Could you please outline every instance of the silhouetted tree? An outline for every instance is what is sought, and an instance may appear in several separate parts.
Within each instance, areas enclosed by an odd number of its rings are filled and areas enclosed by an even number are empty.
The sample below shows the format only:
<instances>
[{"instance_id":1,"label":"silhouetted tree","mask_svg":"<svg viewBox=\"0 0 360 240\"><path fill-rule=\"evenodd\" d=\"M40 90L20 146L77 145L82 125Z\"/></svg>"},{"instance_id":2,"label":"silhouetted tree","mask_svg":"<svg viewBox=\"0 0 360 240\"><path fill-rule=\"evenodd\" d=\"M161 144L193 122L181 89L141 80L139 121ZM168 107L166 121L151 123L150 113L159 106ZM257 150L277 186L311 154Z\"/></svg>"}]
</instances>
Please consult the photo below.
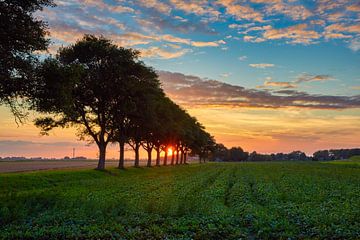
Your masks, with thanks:
<instances>
[{"instance_id":1,"label":"silhouetted tree","mask_svg":"<svg viewBox=\"0 0 360 240\"><path fill-rule=\"evenodd\" d=\"M128 67L129 74L124 79L122 86L126 90L123 94L114 99L115 104L117 107L113 114L112 128L115 129L115 135L113 140L119 142L120 149L119 168L124 168L124 146L126 142L132 147L135 152L135 166L139 166L139 152L142 145L151 153L153 146L152 142L147 141L147 136L152 134L154 122L154 103L159 96L163 96L163 94L157 75L153 69L146 66L141 62L137 61L136 63Z\"/></svg>"},{"instance_id":2,"label":"silhouetted tree","mask_svg":"<svg viewBox=\"0 0 360 240\"><path fill-rule=\"evenodd\" d=\"M41 112L55 114L54 116L37 119L36 125L42 128L45 133L55 127L61 127L74 126L78 127L78 133L81 139L87 138L96 143L99 149L99 156L98 169L105 169L106 148L108 144L114 138L113 119L113 114L117 106L115 99L126 91L123 87L124 79L128 78L128 66L135 64L134 60L138 56L138 52L130 49L125 49L112 44L109 40L89 35L85 35L83 39L70 46L60 49L55 59L48 59L40 68L34 103L36 109Z\"/></svg>"},{"instance_id":3,"label":"silhouetted tree","mask_svg":"<svg viewBox=\"0 0 360 240\"><path fill-rule=\"evenodd\" d=\"M316 152L313 155L314 159L319 161L332 160L328 150L320 150Z\"/></svg>"},{"instance_id":4,"label":"silhouetted tree","mask_svg":"<svg viewBox=\"0 0 360 240\"><path fill-rule=\"evenodd\" d=\"M22 110L18 109L17 99L28 96L27 92L31 86L32 81L34 74L34 69L38 61L37 57L34 55L34 51L46 50L49 42L47 38L46 24L41 20L34 18L33 13L40 10L44 7L52 5L53 0L2 0L0 3L0 104L5 104L9 106L17 120L21 120L25 116Z\"/></svg>"},{"instance_id":5,"label":"silhouetted tree","mask_svg":"<svg viewBox=\"0 0 360 240\"><path fill-rule=\"evenodd\" d=\"M229 159L229 150L222 144L216 144L214 147L212 154L212 161L228 161Z\"/></svg>"},{"instance_id":6,"label":"silhouetted tree","mask_svg":"<svg viewBox=\"0 0 360 240\"><path fill-rule=\"evenodd\" d=\"M246 153L241 147L232 147L229 151L229 160L232 161L245 161L247 160L249 155L247 151Z\"/></svg>"}]
</instances>

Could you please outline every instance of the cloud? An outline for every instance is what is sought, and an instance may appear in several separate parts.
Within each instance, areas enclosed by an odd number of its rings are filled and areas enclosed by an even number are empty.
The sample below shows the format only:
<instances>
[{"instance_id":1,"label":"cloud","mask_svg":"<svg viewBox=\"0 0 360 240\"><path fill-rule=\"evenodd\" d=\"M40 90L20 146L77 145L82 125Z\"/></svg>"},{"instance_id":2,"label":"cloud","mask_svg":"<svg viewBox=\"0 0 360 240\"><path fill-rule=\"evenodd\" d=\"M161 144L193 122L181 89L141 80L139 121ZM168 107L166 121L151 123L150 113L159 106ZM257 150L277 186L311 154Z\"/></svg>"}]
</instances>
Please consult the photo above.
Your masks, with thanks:
<instances>
[{"instance_id":1,"label":"cloud","mask_svg":"<svg viewBox=\"0 0 360 240\"><path fill-rule=\"evenodd\" d=\"M159 71L158 73L164 89L167 94L175 101L181 105L195 107L237 107L260 108L299 108L322 109L337 109L360 108L360 95L352 96L312 95L304 92L294 91L283 92L279 95L266 90L247 89L243 87L214 80L205 80L195 76L163 71Z\"/></svg>"},{"instance_id":2,"label":"cloud","mask_svg":"<svg viewBox=\"0 0 360 240\"><path fill-rule=\"evenodd\" d=\"M317 0L316 3L316 9L315 9L317 13L323 14L327 11L330 10L336 10L345 6L348 1L349 0Z\"/></svg>"},{"instance_id":3,"label":"cloud","mask_svg":"<svg viewBox=\"0 0 360 240\"><path fill-rule=\"evenodd\" d=\"M297 43L308 44L313 43L313 41L320 38L321 36L319 33L314 30L309 30L307 29L308 25L304 23L302 24L294 25L289 27L277 29L271 28L266 29L262 36L264 38L270 40L279 39L283 39L283 38L291 40L291 43Z\"/></svg>"},{"instance_id":4,"label":"cloud","mask_svg":"<svg viewBox=\"0 0 360 240\"><path fill-rule=\"evenodd\" d=\"M144 15L141 19L140 17L136 20L147 24L142 26L144 29L149 31L153 31L153 28L159 31L170 30L174 32L189 33L194 32L198 32L206 34L213 35L217 33L214 29L210 28L208 24L202 21L194 21L183 18L178 16L166 15L162 15L157 12L152 11L148 12L143 12Z\"/></svg>"},{"instance_id":5,"label":"cloud","mask_svg":"<svg viewBox=\"0 0 360 240\"><path fill-rule=\"evenodd\" d=\"M191 13L197 15L205 15L209 16L214 20L218 19L220 12L214 8L210 6L209 6L207 1L189 0L186 1L182 0L170 0L170 1L176 9L183 11L188 14Z\"/></svg>"},{"instance_id":6,"label":"cloud","mask_svg":"<svg viewBox=\"0 0 360 240\"><path fill-rule=\"evenodd\" d=\"M263 38L252 36L244 36L243 39L245 42L250 42L257 43L267 41Z\"/></svg>"},{"instance_id":7,"label":"cloud","mask_svg":"<svg viewBox=\"0 0 360 240\"><path fill-rule=\"evenodd\" d=\"M192 41L191 44L192 46L199 47L216 47L220 45L220 44L224 44L226 43L222 40L220 40L218 41L203 42L201 41Z\"/></svg>"},{"instance_id":8,"label":"cloud","mask_svg":"<svg viewBox=\"0 0 360 240\"><path fill-rule=\"evenodd\" d=\"M170 34L157 34L152 33L148 34L132 31L124 31L126 27L111 17L95 16L94 17L87 19L86 24L81 24L81 17L75 18L76 22L72 24L64 22L58 17L54 17L50 22L50 31L51 37L57 41L65 44L69 44L73 43L77 40L82 38L84 34L101 35L110 39L116 44L123 47L137 47L143 52L142 57L155 57L167 59L180 57L189 52L189 49L181 49L184 45L196 47L216 47L226 43L222 40L204 42L200 41L192 41L191 39L178 37ZM180 44L177 47L178 51L169 51L152 45L161 42ZM102 25L110 23L118 28L112 28L108 30L102 29ZM52 45L52 52L56 52L54 48L62 45L57 43ZM138 45L148 45L148 47L140 46ZM80 9L80 14L84 14ZM119 33L120 30L124 33ZM162 44L165 46L168 44Z\"/></svg>"},{"instance_id":9,"label":"cloud","mask_svg":"<svg viewBox=\"0 0 360 240\"><path fill-rule=\"evenodd\" d=\"M294 82L295 83L311 82L315 82L324 81L334 80L335 79L331 76L329 75L313 75L306 73L302 73L304 74L299 75Z\"/></svg>"},{"instance_id":10,"label":"cloud","mask_svg":"<svg viewBox=\"0 0 360 240\"><path fill-rule=\"evenodd\" d=\"M294 83L290 82L279 82L269 81L265 81L264 84L264 86L269 87L273 87L290 88L296 88L296 85Z\"/></svg>"},{"instance_id":11,"label":"cloud","mask_svg":"<svg viewBox=\"0 0 360 240\"><path fill-rule=\"evenodd\" d=\"M225 7L226 9L226 13L230 15L233 15L237 20L241 20L245 19L246 20L250 20L258 22L263 22L263 15L259 12L255 11L254 9L249 6L242 4L238 3L234 0L218 0L217 3Z\"/></svg>"},{"instance_id":12,"label":"cloud","mask_svg":"<svg viewBox=\"0 0 360 240\"><path fill-rule=\"evenodd\" d=\"M274 64L266 63L258 63L256 64L249 64L249 66L255 68L259 68L263 69L266 68L275 67L275 66Z\"/></svg>"},{"instance_id":13,"label":"cloud","mask_svg":"<svg viewBox=\"0 0 360 240\"><path fill-rule=\"evenodd\" d=\"M260 2L267 3L267 5L265 9L268 14L272 14L277 13L286 15L290 17L295 20L304 20L312 16L313 14L308 9L301 5L297 5L285 3L280 0L276 0L278 1L262 1Z\"/></svg>"},{"instance_id":14,"label":"cloud","mask_svg":"<svg viewBox=\"0 0 360 240\"><path fill-rule=\"evenodd\" d=\"M347 5L346 10L356 12L360 12L360 4L354 4L349 6L348 7Z\"/></svg>"},{"instance_id":15,"label":"cloud","mask_svg":"<svg viewBox=\"0 0 360 240\"><path fill-rule=\"evenodd\" d=\"M355 52L359 50L360 50L360 38L355 38L357 39L354 39L350 42L349 47L349 48Z\"/></svg>"},{"instance_id":16,"label":"cloud","mask_svg":"<svg viewBox=\"0 0 360 240\"><path fill-rule=\"evenodd\" d=\"M311 20L310 23L312 25L317 25L324 26L326 24L325 20L319 19L315 19L317 20Z\"/></svg>"},{"instance_id":17,"label":"cloud","mask_svg":"<svg viewBox=\"0 0 360 240\"><path fill-rule=\"evenodd\" d=\"M348 25L336 23L334 24L332 24L325 27L325 32L330 32L328 33L335 32L339 32L356 33L360 33L360 24L350 25Z\"/></svg>"},{"instance_id":18,"label":"cloud","mask_svg":"<svg viewBox=\"0 0 360 240\"><path fill-rule=\"evenodd\" d=\"M189 49L182 49L178 51L168 51L158 47L149 47L151 48L143 49L141 51L141 56L147 58L152 58L154 57L164 59L169 59L176 58L180 57L184 55L190 51Z\"/></svg>"},{"instance_id":19,"label":"cloud","mask_svg":"<svg viewBox=\"0 0 360 240\"><path fill-rule=\"evenodd\" d=\"M324 35L325 38L328 39L339 39L352 38L352 36L343 34L344 33L339 33L325 32Z\"/></svg>"},{"instance_id":20,"label":"cloud","mask_svg":"<svg viewBox=\"0 0 360 240\"><path fill-rule=\"evenodd\" d=\"M233 24L229 24L228 27L232 29L234 29L247 28L255 25L255 23L239 24L231 23Z\"/></svg>"},{"instance_id":21,"label":"cloud","mask_svg":"<svg viewBox=\"0 0 360 240\"><path fill-rule=\"evenodd\" d=\"M96 7L98 9L116 13L133 12L135 12L135 10L129 7L118 5L110 5L106 3L102 0L84 0L80 3L84 6Z\"/></svg>"},{"instance_id":22,"label":"cloud","mask_svg":"<svg viewBox=\"0 0 360 240\"><path fill-rule=\"evenodd\" d=\"M167 35L194 47L218 47L222 44L218 41L199 41L180 34L199 33L219 36L224 33L223 39L232 34L231 41L242 39L246 42L259 43L267 41L279 41L292 44L311 44L332 39L343 39L346 45L360 34L360 26L357 20L360 6L355 1L339 0L318 0L311 4L305 4L301 1L291 0L228 0L207 1L203 0L169 0L165 1L157 0L112 1L100 0L79 0L63 1L59 0L57 8L47 8L38 14L44 16L50 27L50 31L53 32L53 26L66 25L75 29L63 32L53 33L59 38L54 40L59 40L65 43L74 38L71 33L77 36L81 33L102 34L106 37L114 37L118 43L123 43L127 46L147 45L153 48L156 41L170 41ZM231 32L217 32L220 27L227 24ZM142 38L131 39L131 33L143 34ZM238 37L234 34L243 34Z\"/></svg>"},{"instance_id":23,"label":"cloud","mask_svg":"<svg viewBox=\"0 0 360 240\"><path fill-rule=\"evenodd\" d=\"M226 78L232 75L232 73L224 73L220 74L220 77Z\"/></svg>"},{"instance_id":24,"label":"cloud","mask_svg":"<svg viewBox=\"0 0 360 240\"><path fill-rule=\"evenodd\" d=\"M191 44L191 40L189 39L182 38L173 36L174 35L167 34L162 36L161 35L161 39L168 42L179 43L190 45Z\"/></svg>"},{"instance_id":25,"label":"cloud","mask_svg":"<svg viewBox=\"0 0 360 240\"><path fill-rule=\"evenodd\" d=\"M241 55L238 59L241 61L245 61L248 57L244 55L242 57Z\"/></svg>"},{"instance_id":26,"label":"cloud","mask_svg":"<svg viewBox=\"0 0 360 240\"><path fill-rule=\"evenodd\" d=\"M137 0L139 4L147 8L151 8L163 14L165 14L169 15L171 11L171 6L166 3L162 1L156 0ZM97 0L93 0L95 1Z\"/></svg>"},{"instance_id":27,"label":"cloud","mask_svg":"<svg viewBox=\"0 0 360 240\"><path fill-rule=\"evenodd\" d=\"M276 87L285 88L297 88L299 83L312 82L321 82L325 81L334 80L333 76L327 75L314 75L306 73L300 74L302 75L297 76L295 80L294 81L286 82L270 81L273 79L270 77L268 77L264 80L266 80L263 85L256 86L258 87L257 88Z\"/></svg>"}]
</instances>

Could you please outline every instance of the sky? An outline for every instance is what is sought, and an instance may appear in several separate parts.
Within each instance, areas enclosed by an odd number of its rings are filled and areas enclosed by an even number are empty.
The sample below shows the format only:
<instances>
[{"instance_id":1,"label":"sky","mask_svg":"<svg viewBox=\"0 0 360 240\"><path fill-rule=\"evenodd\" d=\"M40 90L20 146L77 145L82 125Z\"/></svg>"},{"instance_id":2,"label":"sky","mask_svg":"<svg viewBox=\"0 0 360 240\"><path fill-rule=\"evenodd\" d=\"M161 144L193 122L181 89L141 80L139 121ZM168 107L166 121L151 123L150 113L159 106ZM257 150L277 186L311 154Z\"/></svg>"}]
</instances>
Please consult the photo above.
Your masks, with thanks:
<instances>
[{"instance_id":1,"label":"sky","mask_svg":"<svg viewBox=\"0 0 360 240\"><path fill-rule=\"evenodd\" d=\"M219 0L214 1L194 0L131 0L58 0L55 7L46 8L41 12L36 13L37 17L48 23L51 43L47 54L55 54L58 48L74 43L85 34L101 35L112 40L115 44L140 50L143 62L157 70L164 89L168 96L197 118L216 139L228 147L241 146L244 150L268 153L301 150L309 154L320 149L360 147L360 0ZM76 154L96 158L96 147L77 140L74 129L56 130L48 136L41 136L31 121L37 113L30 113L28 123L17 126L8 110L3 105L0 109L0 156L26 156L61 157L71 154L73 146L78 150ZM117 146L110 146L108 158L118 158Z\"/></svg>"}]
</instances>

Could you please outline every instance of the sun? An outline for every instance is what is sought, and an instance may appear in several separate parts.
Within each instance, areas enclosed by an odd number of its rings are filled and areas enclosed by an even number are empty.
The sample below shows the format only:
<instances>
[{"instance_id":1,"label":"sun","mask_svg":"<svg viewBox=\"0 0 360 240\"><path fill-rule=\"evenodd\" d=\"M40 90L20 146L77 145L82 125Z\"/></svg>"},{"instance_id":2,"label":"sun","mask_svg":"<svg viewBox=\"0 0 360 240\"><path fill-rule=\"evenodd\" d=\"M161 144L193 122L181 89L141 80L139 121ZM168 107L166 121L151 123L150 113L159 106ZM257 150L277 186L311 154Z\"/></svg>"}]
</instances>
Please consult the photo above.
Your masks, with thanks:
<instances>
[{"instance_id":1,"label":"sun","mask_svg":"<svg viewBox=\"0 0 360 240\"><path fill-rule=\"evenodd\" d=\"M172 155L173 154L173 150L171 146L167 148L169 149L166 151L168 151L168 155Z\"/></svg>"}]
</instances>

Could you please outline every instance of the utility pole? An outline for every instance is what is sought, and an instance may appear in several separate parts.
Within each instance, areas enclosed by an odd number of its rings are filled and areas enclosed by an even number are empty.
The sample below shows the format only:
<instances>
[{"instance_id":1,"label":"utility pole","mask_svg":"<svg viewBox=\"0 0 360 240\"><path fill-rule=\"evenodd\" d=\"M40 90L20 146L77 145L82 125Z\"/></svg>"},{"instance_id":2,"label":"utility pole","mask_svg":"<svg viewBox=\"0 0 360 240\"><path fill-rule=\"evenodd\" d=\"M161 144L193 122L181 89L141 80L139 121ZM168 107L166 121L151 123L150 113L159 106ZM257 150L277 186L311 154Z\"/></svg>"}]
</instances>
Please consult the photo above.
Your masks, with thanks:
<instances>
[{"instance_id":1,"label":"utility pole","mask_svg":"<svg viewBox=\"0 0 360 240\"><path fill-rule=\"evenodd\" d=\"M73 160L75 157L75 148L73 148Z\"/></svg>"}]
</instances>

